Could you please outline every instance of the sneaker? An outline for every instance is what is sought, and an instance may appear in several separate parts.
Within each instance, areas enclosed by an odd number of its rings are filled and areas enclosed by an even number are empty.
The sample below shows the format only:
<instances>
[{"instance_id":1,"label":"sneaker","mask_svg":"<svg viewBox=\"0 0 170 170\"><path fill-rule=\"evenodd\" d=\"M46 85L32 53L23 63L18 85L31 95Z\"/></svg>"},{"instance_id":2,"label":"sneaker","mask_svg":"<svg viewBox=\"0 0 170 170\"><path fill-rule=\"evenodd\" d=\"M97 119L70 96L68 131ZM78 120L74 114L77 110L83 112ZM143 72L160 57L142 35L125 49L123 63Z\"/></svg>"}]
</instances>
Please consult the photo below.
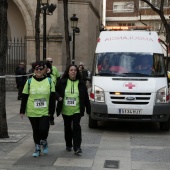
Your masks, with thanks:
<instances>
[{"instance_id":1,"label":"sneaker","mask_svg":"<svg viewBox=\"0 0 170 170\"><path fill-rule=\"evenodd\" d=\"M46 154L48 153L48 145L47 140L41 140L41 144L43 149L43 153Z\"/></svg>"},{"instance_id":2,"label":"sneaker","mask_svg":"<svg viewBox=\"0 0 170 170\"><path fill-rule=\"evenodd\" d=\"M50 125L55 125L54 120L50 120Z\"/></svg>"},{"instance_id":3,"label":"sneaker","mask_svg":"<svg viewBox=\"0 0 170 170\"><path fill-rule=\"evenodd\" d=\"M66 147L66 149L68 152L72 151L72 147Z\"/></svg>"},{"instance_id":4,"label":"sneaker","mask_svg":"<svg viewBox=\"0 0 170 170\"><path fill-rule=\"evenodd\" d=\"M79 149L76 149L74 153L77 154L78 154L82 153L82 149L81 148L77 148Z\"/></svg>"},{"instance_id":5,"label":"sneaker","mask_svg":"<svg viewBox=\"0 0 170 170\"><path fill-rule=\"evenodd\" d=\"M35 150L33 154L31 155L34 157L39 157L41 152L40 145L35 144L37 145L35 145Z\"/></svg>"}]
</instances>

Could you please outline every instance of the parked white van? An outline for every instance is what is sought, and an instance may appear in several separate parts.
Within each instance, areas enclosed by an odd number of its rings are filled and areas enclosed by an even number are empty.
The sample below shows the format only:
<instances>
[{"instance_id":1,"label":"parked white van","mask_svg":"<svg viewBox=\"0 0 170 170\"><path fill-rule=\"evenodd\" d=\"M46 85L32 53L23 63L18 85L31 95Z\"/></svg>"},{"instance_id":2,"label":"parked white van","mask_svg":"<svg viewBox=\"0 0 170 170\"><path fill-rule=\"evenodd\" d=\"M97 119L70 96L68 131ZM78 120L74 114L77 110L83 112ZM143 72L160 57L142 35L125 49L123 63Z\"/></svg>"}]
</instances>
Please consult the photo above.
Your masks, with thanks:
<instances>
[{"instance_id":1,"label":"parked white van","mask_svg":"<svg viewBox=\"0 0 170 170\"><path fill-rule=\"evenodd\" d=\"M169 90L167 72L165 66L164 56L162 48L159 42L159 39L157 33L152 31L141 31L102 31L99 37L95 53L91 80L92 88L90 95L91 107L91 113L89 116L89 128L96 128L98 124L98 121L128 121L151 122L160 122L160 129L163 130L168 131L170 127L170 107Z\"/></svg>"}]
</instances>

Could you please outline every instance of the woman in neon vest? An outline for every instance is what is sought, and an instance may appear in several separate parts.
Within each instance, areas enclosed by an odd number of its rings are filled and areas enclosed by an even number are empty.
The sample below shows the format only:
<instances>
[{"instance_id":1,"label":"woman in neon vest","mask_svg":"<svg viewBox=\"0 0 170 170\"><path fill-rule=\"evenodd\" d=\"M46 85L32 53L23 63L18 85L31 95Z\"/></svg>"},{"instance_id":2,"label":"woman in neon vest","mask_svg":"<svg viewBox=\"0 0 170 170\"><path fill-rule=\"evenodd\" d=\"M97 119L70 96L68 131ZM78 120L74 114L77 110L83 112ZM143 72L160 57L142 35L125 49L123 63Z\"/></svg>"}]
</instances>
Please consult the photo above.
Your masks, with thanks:
<instances>
[{"instance_id":1,"label":"woman in neon vest","mask_svg":"<svg viewBox=\"0 0 170 170\"><path fill-rule=\"evenodd\" d=\"M32 126L33 132L33 137L35 145L35 151L32 156L34 157L38 157L40 155L41 151L41 146L42 146L44 154L48 154L48 145L47 140L49 129L49 113L50 113L55 110L55 86L51 78L46 78L48 77L44 76L46 71L46 66L44 61L38 61L34 63L34 75L32 78L28 79L24 87L22 95L22 99L21 103L20 114L21 118L23 118L25 112L29 119Z\"/></svg>"},{"instance_id":2,"label":"woman in neon vest","mask_svg":"<svg viewBox=\"0 0 170 170\"><path fill-rule=\"evenodd\" d=\"M61 113L63 117L64 123L65 136L66 148L67 151L71 151L73 146L73 148L76 155L77 154L82 153L81 146L82 139L80 121L82 116L84 116L85 108L88 115L91 111L90 103L88 95L86 86L84 82L81 78L78 68L76 65L69 65L66 69L63 75L61 80L57 83L56 89L57 99L58 100L56 112L58 117Z\"/></svg>"}]
</instances>

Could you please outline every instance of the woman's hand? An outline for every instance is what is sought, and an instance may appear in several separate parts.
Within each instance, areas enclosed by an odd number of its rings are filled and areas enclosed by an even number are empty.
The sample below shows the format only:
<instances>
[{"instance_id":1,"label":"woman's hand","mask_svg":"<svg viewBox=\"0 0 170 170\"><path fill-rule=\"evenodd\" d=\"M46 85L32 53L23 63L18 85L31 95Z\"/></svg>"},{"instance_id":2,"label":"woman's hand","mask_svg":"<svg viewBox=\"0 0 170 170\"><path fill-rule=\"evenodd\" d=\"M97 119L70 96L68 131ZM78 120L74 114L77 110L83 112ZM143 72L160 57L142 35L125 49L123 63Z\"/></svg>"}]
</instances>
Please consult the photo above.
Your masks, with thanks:
<instances>
[{"instance_id":1,"label":"woman's hand","mask_svg":"<svg viewBox=\"0 0 170 170\"><path fill-rule=\"evenodd\" d=\"M62 101L64 99L61 97L59 97L58 101Z\"/></svg>"},{"instance_id":2,"label":"woman's hand","mask_svg":"<svg viewBox=\"0 0 170 170\"><path fill-rule=\"evenodd\" d=\"M26 114L21 113L20 112L20 117L23 119L25 115Z\"/></svg>"},{"instance_id":3,"label":"woman's hand","mask_svg":"<svg viewBox=\"0 0 170 170\"><path fill-rule=\"evenodd\" d=\"M51 71L51 69L49 68L47 68L47 73L50 73Z\"/></svg>"}]
</instances>

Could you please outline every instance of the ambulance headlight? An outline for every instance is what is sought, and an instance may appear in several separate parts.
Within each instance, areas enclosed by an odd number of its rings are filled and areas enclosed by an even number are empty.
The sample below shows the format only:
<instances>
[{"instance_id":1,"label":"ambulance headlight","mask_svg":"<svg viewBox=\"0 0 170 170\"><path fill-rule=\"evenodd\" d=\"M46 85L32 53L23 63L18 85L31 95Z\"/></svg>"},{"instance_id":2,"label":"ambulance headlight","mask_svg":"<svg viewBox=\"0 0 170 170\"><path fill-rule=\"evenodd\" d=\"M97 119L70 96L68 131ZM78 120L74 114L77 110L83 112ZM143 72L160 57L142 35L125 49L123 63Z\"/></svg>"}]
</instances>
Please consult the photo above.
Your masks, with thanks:
<instances>
[{"instance_id":1,"label":"ambulance headlight","mask_svg":"<svg viewBox=\"0 0 170 170\"><path fill-rule=\"evenodd\" d=\"M94 89L94 98L95 102L104 102L105 100L104 94L104 90L97 86L95 86Z\"/></svg>"},{"instance_id":2,"label":"ambulance headlight","mask_svg":"<svg viewBox=\"0 0 170 170\"><path fill-rule=\"evenodd\" d=\"M166 87L164 87L162 88L157 91L156 98L156 103L166 103L167 102L166 98L167 99L166 95L167 97Z\"/></svg>"}]
</instances>

